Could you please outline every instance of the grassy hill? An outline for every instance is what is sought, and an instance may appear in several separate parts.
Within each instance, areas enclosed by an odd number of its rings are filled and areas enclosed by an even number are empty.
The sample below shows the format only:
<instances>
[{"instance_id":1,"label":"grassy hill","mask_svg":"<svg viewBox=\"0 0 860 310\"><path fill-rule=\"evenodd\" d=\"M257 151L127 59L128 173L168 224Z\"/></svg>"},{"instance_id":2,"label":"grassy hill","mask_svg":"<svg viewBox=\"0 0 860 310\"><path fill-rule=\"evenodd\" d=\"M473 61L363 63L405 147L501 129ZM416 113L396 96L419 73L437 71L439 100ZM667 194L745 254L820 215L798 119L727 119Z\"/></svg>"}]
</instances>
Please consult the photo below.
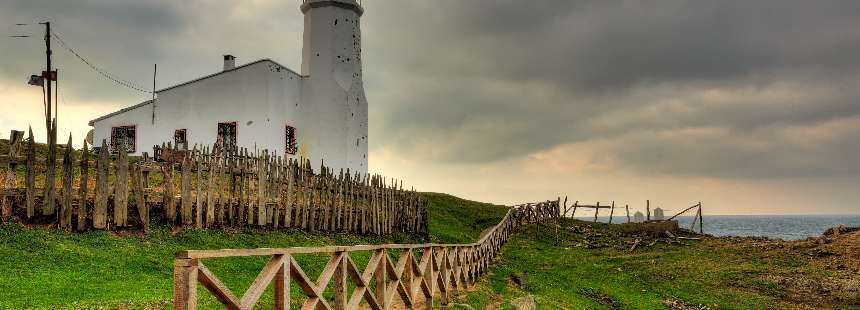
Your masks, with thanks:
<instances>
[{"instance_id":1,"label":"grassy hill","mask_svg":"<svg viewBox=\"0 0 860 310\"><path fill-rule=\"evenodd\" d=\"M141 308L145 307L156 308L168 307L172 299L172 272L173 256L178 250L191 249L245 248L370 244L377 243L423 243L420 236L396 235L383 238L373 237L358 237L342 234L309 233L297 230L274 232L250 230L228 232L220 231L187 231L173 234L168 227L154 227L149 235L119 236L109 232L69 233L41 228L24 227L17 224L0 224L0 309L19 308L91 308L102 306ZM431 240L439 242L466 242L477 240L481 231L496 224L504 215L506 208L461 199L441 194L425 194L430 216ZM248 287L264 264L266 257L207 260L207 264L234 292L241 292ZM296 257L309 274L318 274L328 258L324 256L304 255ZM201 294L201 306L213 306L218 303L207 294ZM355 259L360 265L368 258L359 256ZM263 301L272 299L264 296Z\"/></svg>"},{"instance_id":2,"label":"grassy hill","mask_svg":"<svg viewBox=\"0 0 860 310\"><path fill-rule=\"evenodd\" d=\"M565 219L560 221L558 232L552 224L531 227L515 235L504 247L500 257L474 289L460 296L461 300L477 309L490 308L507 308L511 300L532 294L540 308L551 309L860 309L860 275L857 271L860 260L857 250L860 246L860 230L853 234L806 241L787 241L752 238L726 238L706 237L701 240L683 240L666 244L670 238L650 239L622 234L618 226ZM629 250L636 238L644 238L634 251ZM513 279L523 279L524 285L516 285Z\"/></svg>"},{"instance_id":3,"label":"grassy hill","mask_svg":"<svg viewBox=\"0 0 860 310\"><path fill-rule=\"evenodd\" d=\"M860 231L854 232L852 239L827 238L801 242L787 242L753 239L707 237L701 240L673 240L624 235L617 226L565 219L558 222L529 227L513 236L487 274L475 287L454 296L453 303L468 304L477 309L507 309L515 298L533 294L541 309L804 309L823 308L860 309L860 258L855 256L860 247ZM314 233L292 230L273 232L252 230L238 231L190 231L173 233L166 227L155 227L149 235L121 236L105 232L75 234L3 223L0 227L0 308L95 308L100 305L115 308L169 308L172 296L172 259L175 252L184 249L203 249L340 245L400 242L422 243L421 236L397 235L383 238ZM446 194L424 193L430 216L431 241L449 243L471 242L502 218L506 211L503 207L460 199ZM235 292L244 291L265 263L265 257L206 260L206 264ZM308 274L319 274L328 256L303 255L296 257ZM201 293L200 308L214 308L219 304L207 293ZM367 258L357 254L354 258L363 267ZM270 299L268 291L261 300L263 309ZM638 237L640 244L631 252L631 246Z\"/></svg>"}]
</instances>

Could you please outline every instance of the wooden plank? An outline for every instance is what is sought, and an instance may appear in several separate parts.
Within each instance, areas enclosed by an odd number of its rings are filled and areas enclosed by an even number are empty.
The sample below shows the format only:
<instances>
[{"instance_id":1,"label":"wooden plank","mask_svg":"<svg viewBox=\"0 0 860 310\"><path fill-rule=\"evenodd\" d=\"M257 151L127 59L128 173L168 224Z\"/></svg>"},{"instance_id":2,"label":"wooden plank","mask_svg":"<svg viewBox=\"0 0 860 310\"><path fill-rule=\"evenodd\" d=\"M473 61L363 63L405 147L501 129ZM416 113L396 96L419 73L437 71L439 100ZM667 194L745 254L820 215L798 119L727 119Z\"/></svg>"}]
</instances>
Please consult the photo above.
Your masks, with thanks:
<instances>
[{"instance_id":1,"label":"wooden plank","mask_svg":"<svg viewBox=\"0 0 860 310\"><path fill-rule=\"evenodd\" d=\"M290 307L290 276L289 267L291 263L291 258L289 255L285 255L284 259L284 263L278 270L275 276L273 289L274 307L277 310L288 310Z\"/></svg>"},{"instance_id":2,"label":"wooden plank","mask_svg":"<svg viewBox=\"0 0 860 310\"><path fill-rule=\"evenodd\" d=\"M124 144L121 143L118 147L118 159L116 168L115 187L115 192L113 220L116 227L122 227L127 226L127 220L128 214L127 210L128 194L128 162L127 153Z\"/></svg>"},{"instance_id":3,"label":"wooden plank","mask_svg":"<svg viewBox=\"0 0 860 310\"><path fill-rule=\"evenodd\" d=\"M63 159L63 165L62 190L60 220L60 227L67 230L71 230L71 224L73 205L72 206L73 196L73 181L74 177L73 168L73 157L72 138L70 133Z\"/></svg>"},{"instance_id":4,"label":"wooden plank","mask_svg":"<svg viewBox=\"0 0 860 310\"><path fill-rule=\"evenodd\" d=\"M219 165L220 167L220 159L215 153L213 149L213 153L208 162L209 172L208 177L206 201L206 211L205 226L210 227L214 226L216 216L215 193L217 192L216 185L216 176L220 176Z\"/></svg>"},{"instance_id":5,"label":"wooden plank","mask_svg":"<svg viewBox=\"0 0 860 310\"><path fill-rule=\"evenodd\" d=\"M263 226L267 224L267 211L266 213L267 197L266 193L267 185L266 181L267 179L267 172L268 156L261 154L258 159L256 167L257 169L257 179L258 183L257 188L257 220L256 224L259 226Z\"/></svg>"},{"instance_id":6,"label":"wooden plank","mask_svg":"<svg viewBox=\"0 0 860 310\"><path fill-rule=\"evenodd\" d=\"M200 283L216 297L219 301L230 309L238 309L241 307L239 299L235 297L231 290L206 267L202 262L198 262L198 278Z\"/></svg>"},{"instance_id":7,"label":"wooden plank","mask_svg":"<svg viewBox=\"0 0 860 310\"><path fill-rule=\"evenodd\" d=\"M646 200L646 221L650 221L651 219L650 204L650 200Z\"/></svg>"},{"instance_id":8,"label":"wooden plank","mask_svg":"<svg viewBox=\"0 0 860 310\"><path fill-rule=\"evenodd\" d=\"M252 309L267 287L269 283L273 280L280 269L285 266L285 259L284 255L274 255L264 267L263 269L248 289L247 289L240 302L242 309Z\"/></svg>"},{"instance_id":9,"label":"wooden plank","mask_svg":"<svg viewBox=\"0 0 860 310\"><path fill-rule=\"evenodd\" d=\"M629 205L625 205L626 216L627 218L627 222L628 224L631 220L629 210Z\"/></svg>"},{"instance_id":10,"label":"wooden plank","mask_svg":"<svg viewBox=\"0 0 860 310\"><path fill-rule=\"evenodd\" d=\"M79 189L78 200L79 200L77 212L77 230L82 231L86 230L87 219L89 214L88 201L88 194L89 156L90 158L87 142L84 141L81 153Z\"/></svg>"},{"instance_id":11,"label":"wooden plank","mask_svg":"<svg viewBox=\"0 0 860 310\"><path fill-rule=\"evenodd\" d=\"M134 190L134 195L141 227L145 233L149 231L149 224L150 220L149 215L149 208L144 194L145 188L148 182L142 171L143 169L142 165L139 163L132 168L132 187Z\"/></svg>"},{"instance_id":12,"label":"wooden plank","mask_svg":"<svg viewBox=\"0 0 860 310\"><path fill-rule=\"evenodd\" d=\"M182 224L187 225L193 224L193 215L192 210L193 204L191 198L191 161L188 154L183 159L181 165L181 189L180 187L181 206L180 211L182 220Z\"/></svg>"},{"instance_id":13,"label":"wooden plank","mask_svg":"<svg viewBox=\"0 0 860 310\"><path fill-rule=\"evenodd\" d=\"M108 147L106 140L102 140L102 147L100 148L96 168L96 176L95 203L93 213L93 227L96 229L107 229L107 207L109 196L109 191L108 180L109 174Z\"/></svg>"},{"instance_id":14,"label":"wooden plank","mask_svg":"<svg viewBox=\"0 0 860 310\"><path fill-rule=\"evenodd\" d=\"M287 171L286 180L287 184L286 189L285 216L284 219L284 226L288 228L291 227L292 221L292 207L294 199L293 200L294 195L293 191L294 175L295 171L292 160L289 160L286 167Z\"/></svg>"},{"instance_id":15,"label":"wooden plank","mask_svg":"<svg viewBox=\"0 0 860 310\"><path fill-rule=\"evenodd\" d=\"M196 168L196 177L195 192L196 204L193 206L192 211L194 215L194 222L195 228L200 229L204 226L202 224L203 219L202 216L205 194L202 187L203 185L203 167L205 159L205 151L202 156L195 146L193 151L194 155L194 161Z\"/></svg>"},{"instance_id":16,"label":"wooden plank","mask_svg":"<svg viewBox=\"0 0 860 310\"><path fill-rule=\"evenodd\" d=\"M614 213L615 205L614 201L612 201L610 215L609 220L609 224L611 224L613 219Z\"/></svg>"},{"instance_id":17,"label":"wooden plank","mask_svg":"<svg viewBox=\"0 0 860 310\"><path fill-rule=\"evenodd\" d=\"M173 225L176 221L177 213L174 180L173 164L168 162L163 164L161 167L164 180L163 199L168 224Z\"/></svg>"},{"instance_id":18,"label":"wooden plank","mask_svg":"<svg viewBox=\"0 0 860 310\"><path fill-rule=\"evenodd\" d=\"M37 168L35 158L35 143L31 126L29 129L29 140L27 144L26 174L25 180L26 192L26 217L29 219L35 215L35 197L36 195L35 176Z\"/></svg>"},{"instance_id":19,"label":"wooden plank","mask_svg":"<svg viewBox=\"0 0 860 310\"><path fill-rule=\"evenodd\" d=\"M51 122L48 146L48 153L46 159L46 169L43 202L43 215L53 215L55 212L56 199L55 195L56 181L55 177L56 171L56 150L57 144L55 140L56 138L56 122Z\"/></svg>"}]
</instances>

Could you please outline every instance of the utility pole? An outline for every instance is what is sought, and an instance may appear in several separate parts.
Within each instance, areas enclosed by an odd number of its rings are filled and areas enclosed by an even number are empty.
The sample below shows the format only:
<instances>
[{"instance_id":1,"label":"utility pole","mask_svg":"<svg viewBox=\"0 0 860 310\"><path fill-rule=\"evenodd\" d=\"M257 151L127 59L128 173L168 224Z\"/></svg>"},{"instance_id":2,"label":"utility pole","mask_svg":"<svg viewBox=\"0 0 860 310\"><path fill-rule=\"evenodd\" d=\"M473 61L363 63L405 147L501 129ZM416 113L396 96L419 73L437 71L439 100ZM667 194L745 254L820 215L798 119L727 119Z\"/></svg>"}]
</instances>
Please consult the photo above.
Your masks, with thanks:
<instances>
[{"instance_id":1,"label":"utility pole","mask_svg":"<svg viewBox=\"0 0 860 310\"><path fill-rule=\"evenodd\" d=\"M50 215L54 214L55 204L54 198L55 194L55 184L54 179L56 163L56 132L57 128L56 119L53 115L52 110L52 82L56 76L53 72L51 62L52 58L50 22L43 22L46 28L45 32L46 54L46 75L45 79L47 83L46 109L47 111L46 119L48 151L46 162L46 179L44 193L44 198L43 215Z\"/></svg>"},{"instance_id":2,"label":"utility pole","mask_svg":"<svg viewBox=\"0 0 860 310\"><path fill-rule=\"evenodd\" d=\"M156 104L155 100L156 100L155 96L156 96L155 92L156 84L157 68L157 64L154 64L153 78L152 93L152 98L151 102L152 110L152 123L154 126L155 122L155 114Z\"/></svg>"},{"instance_id":3,"label":"utility pole","mask_svg":"<svg viewBox=\"0 0 860 310\"><path fill-rule=\"evenodd\" d=\"M50 146L52 136L50 137L51 128L51 124L53 120L52 113L52 72L52 59L51 41L50 22L43 22L46 28L45 36L46 50L46 62L47 86L46 84L48 94L47 99L47 120L46 120L48 128L47 128L49 135L49 144Z\"/></svg>"}]
</instances>

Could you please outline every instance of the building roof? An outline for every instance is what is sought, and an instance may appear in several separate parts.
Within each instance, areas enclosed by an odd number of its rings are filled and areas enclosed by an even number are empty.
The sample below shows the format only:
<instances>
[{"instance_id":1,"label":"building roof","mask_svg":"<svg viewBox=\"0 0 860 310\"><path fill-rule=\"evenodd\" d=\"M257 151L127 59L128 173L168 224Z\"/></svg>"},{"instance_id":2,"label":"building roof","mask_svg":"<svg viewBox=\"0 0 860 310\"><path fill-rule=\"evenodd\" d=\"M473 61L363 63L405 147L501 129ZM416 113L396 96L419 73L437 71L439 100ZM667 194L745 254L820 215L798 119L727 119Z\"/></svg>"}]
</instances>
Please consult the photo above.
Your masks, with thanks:
<instances>
[{"instance_id":1,"label":"building roof","mask_svg":"<svg viewBox=\"0 0 860 310\"><path fill-rule=\"evenodd\" d=\"M256 64L263 62L270 62L281 67L294 74L300 77L304 77L285 66L278 63L268 58L262 59L238 66L232 69L222 71L208 75L182 83L158 90L155 92L157 93L169 90L190 84L206 79L210 78ZM122 109L99 117L90 121L88 126L93 126L95 122L144 106L152 103L152 100L148 100Z\"/></svg>"},{"instance_id":2,"label":"building roof","mask_svg":"<svg viewBox=\"0 0 860 310\"><path fill-rule=\"evenodd\" d=\"M262 59L238 66L232 69L228 70L221 71L192 80L182 83L165 88L155 91L157 93L173 89L179 87L197 82L206 79L237 70L246 67L263 62L270 62L279 66L298 76L303 76L285 66L274 61L268 58Z\"/></svg>"},{"instance_id":3,"label":"building roof","mask_svg":"<svg viewBox=\"0 0 860 310\"><path fill-rule=\"evenodd\" d=\"M93 126L95 122L114 116L119 114L145 106L153 102L151 101L153 100L148 100L143 102L142 102L129 107L124 108L119 110L99 117L90 121L89 122L88 126Z\"/></svg>"}]
</instances>

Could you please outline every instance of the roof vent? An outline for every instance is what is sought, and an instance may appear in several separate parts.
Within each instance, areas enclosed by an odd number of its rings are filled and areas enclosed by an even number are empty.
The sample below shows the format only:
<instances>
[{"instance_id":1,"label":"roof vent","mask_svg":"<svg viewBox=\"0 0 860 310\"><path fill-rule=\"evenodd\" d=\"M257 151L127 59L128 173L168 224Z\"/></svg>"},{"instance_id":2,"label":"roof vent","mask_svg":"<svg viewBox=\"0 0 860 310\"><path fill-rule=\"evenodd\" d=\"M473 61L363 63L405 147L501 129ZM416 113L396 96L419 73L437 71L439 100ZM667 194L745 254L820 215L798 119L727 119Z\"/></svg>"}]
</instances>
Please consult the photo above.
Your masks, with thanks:
<instances>
[{"instance_id":1,"label":"roof vent","mask_svg":"<svg viewBox=\"0 0 860 310\"><path fill-rule=\"evenodd\" d=\"M224 61L223 64L223 71L227 71L231 70L235 68L235 56L231 55L228 54L223 56Z\"/></svg>"}]
</instances>

